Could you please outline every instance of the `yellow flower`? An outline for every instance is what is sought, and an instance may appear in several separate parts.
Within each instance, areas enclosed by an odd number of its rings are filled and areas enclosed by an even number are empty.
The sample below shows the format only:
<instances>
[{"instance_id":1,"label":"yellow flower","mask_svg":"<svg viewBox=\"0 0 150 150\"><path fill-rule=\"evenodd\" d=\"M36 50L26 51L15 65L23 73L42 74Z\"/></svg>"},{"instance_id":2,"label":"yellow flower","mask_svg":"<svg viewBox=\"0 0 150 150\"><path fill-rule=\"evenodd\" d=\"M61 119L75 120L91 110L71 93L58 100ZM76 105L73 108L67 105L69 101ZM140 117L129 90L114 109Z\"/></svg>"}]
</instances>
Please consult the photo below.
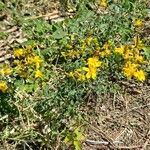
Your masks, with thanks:
<instances>
[{"instance_id":1,"label":"yellow flower","mask_svg":"<svg viewBox=\"0 0 150 150\"><path fill-rule=\"evenodd\" d=\"M16 49L16 51L15 49L13 53L14 57L15 57L19 58L24 55L24 50L22 49Z\"/></svg>"},{"instance_id":2,"label":"yellow flower","mask_svg":"<svg viewBox=\"0 0 150 150\"><path fill-rule=\"evenodd\" d=\"M85 80L85 76L83 74L79 73L78 74L78 80L80 81L84 81Z\"/></svg>"},{"instance_id":3,"label":"yellow flower","mask_svg":"<svg viewBox=\"0 0 150 150\"><path fill-rule=\"evenodd\" d=\"M101 7L105 7L106 8L108 4L107 0L100 0L99 4Z\"/></svg>"},{"instance_id":4,"label":"yellow flower","mask_svg":"<svg viewBox=\"0 0 150 150\"><path fill-rule=\"evenodd\" d=\"M7 84L5 83L7 82L1 81L0 82L0 91L4 92L2 93L6 92L6 91L8 88Z\"/></svg>"},{"instance_id":5,"label":"yellow flower","mask_svg":"<svg viewBox=\"0 0 150 150\"><path fill-rule=\"evenodd\" d=\"M68 75L69 77L76 78L80 81L84 81L85 80L85 76L84 75L80 73L79 69L75 70L74 72L70 72Z\"/></svg>"},{"instance_id":6,"label":"yellow flower","mask_svg":"<svg viewBox=\"0 0 150 150\"><path fill-rule=\"evenodd\" d=\"M27 56L28 55L30 54L34 52L33 51L34 46L29 45L25 47L27 48L25 50L24 48L24 52Z\"/></svg>"},{"instance_id":7,"label":"yellow flower","mask_svg":"<svg viewBox=\"0 0 150 150\"><path fill-rule=\"evenodd\" d=\"M141 27L143 25L143 21L140 19L136 19L134 22L134 26L139 27Z\"/></svg>"},{"instance_id":8,"label":"yellow flower","mask_svg":"<svg viewBox=\"0 0 150 150\"><path fill-rule=\"evenodd\" d=\"M73 78L74 77L74 73L72 71L66 75L68 75L68 77L72 77Z\"/></svg>"},{"instance_id":9,"label":"yellow flower","mask_svg":"<svg viewBox=\"0 0 150 150\"><path fill-rule=\"evenodd\" d=\"M109 56L111 54L110 50L107 49L105 50L101 52L100 53L101 58L102 57Z\"/></svg>"},{"instance_id":10,"label":"yellow flower","mask_svg":"<svg viewBox=\"0 0 150 150\"><path fill-rule=\"evenodd\" d=\"M106 42L103 46L103 50L104 48L105 50L110 48L110 46L111 42L110 41Z\"/></svg>"},{"instance_id":11,"label":"yellow flower","mask_svg":"<svg viewBox=\"0 0 150 150\"><path fill-rule=\"evenodd\" d=\"M102 63L103 62L99 61L97 57L93 57L89 58L87 63L90 69L91 68L100 67Z\"/></svg>"},{"instance_id":12,"label":"yellow flower","mask_svg":"<svg viewBox=\"0 0 150 150\"><path fill-rule=\"evenodd\" d=\"M77 59L80 55L80 51L74 50L70 50L67 55L69 57L73 59L77 57Z\"/></svg>"},{"instance_id":13,"label":"yellow flower","mask_svg":"<svg viewBox=\"0 0 150 150\"><path fill-rule=\"evenodd\" d=\"M131 79L136 71L137 71L138 64L132 63L129 61L128 61L123 68L123 72L125 76L129 79Z\"/></svg>"},{"instance_id":14,"label":"yellow flower","mask_svg":"<svg viewBox=\"0 0 150 150\"><path fill-rule=\"evenodd\" d=\"M141 41L139 36L136 36L134 39L134 47L138 49L138 50L142 50L140 49L144 48L144 45L142 41Z\"/></svg>"},{"instance_id":15,"label":"yellow flower","mask_svg":"<svg viewBox=\"0 0 150 150\"><path fill-rule=\"evenodd\" d=\"M40 65L41 64L43 60L38 56L32 56L28 57L26 61L28 65L29 64L33 64L34 63L36 67L36 69L39 69Z\"/></svg>"},{"instance_id":16,"label":"yellow flower","mask_svg":"<svg viewBox=\"0 0 150 150\"><path fill-rule=\"evenodd\" d=\"M123 56L125 60L126 58L126 60L129 59L127 60L132 59L134 58L133 51L129 49L127 49L124 54Z\"/></svg>"},{"instance_id":17,"label":"yellow flower","mask_svg":"<svg viewBox=\"0 0 150 150\"><path fill-rule=\"evenodd\" d=\"M115 52L121 54L122 56L125 50L125 47L123 45L119 46L121 47L115 48Z\"/></svg>"},{"instance_id":18,"label":"yellow flower","mask_svg":"<svg viewBox=\"0 0 150 150\"><path fill-rule=\"evenodd\" d=\"M87 72L86 74L86 78L89 79L90 78L95 79L96 77L97 72L96 68L91 68L83 67L83 70Z\"/></svg>"},{"instance_id":19,"label":"yellow flower","mask_svg":"<svg viewBox=\"0 0 150 150\"><path fill-rule=\"evenodd\" d=\"M144 74L143 70L139 70L134 73L134 77L138 79L140 81L144 81L145 79L145 72Z\"/></svg>"},{"instance_id":20,"label":"yellow flower","mask_svg":"<svg viewBox=\"0 0 150 150\"><path fill-rule=\"evenodd\" d=\"M144 60L143 56L135 55L135 61L140 62L138 63L143 63L144 61Z\"/></svg>"},{"instance_id":21,"label":"yellow flower","mask_svg":"<svg viewBox=\"0 0 150 150\"><path fill-rule=\"evenodd\" d=\"M87 63L88 65L88 67L83 67L82 70L88 72L86 74L86 78L89 79L90 78L95 79L96 77L97 71L97 67L100 67L102 63L103 62L99 61L97 57L92 57L90 58L89 58Z\"/></svg>"},{"instance_id":22,"label":"yellow flower","mask_svg":"<svg viewBox=\"0 0 150 150\"><path fill-rule=\"evenodd\" d=\"M84 81L85 79L85 75L80 72L83 70L80 69L78 69L73 72L71 72L67 75L70 77L74 78L74 77L78 79L80 81Z\"/></svg>"},{"instance_id":23,"label":"yellow flower","mask_svg":"<svg viewBox=\"0 0 150 150\"><path fill-rule=\"evenodd\" d=\"M92 37L88 37L86 40L87 45L89 46L93 40L93 38Z\"/></svg>"},{"instance_id":24,"label":"yellow flower","mask_svg":"<svg viewBox=\"0 0 150 150\"><path fill-rule=\"evenodd\" d=\"M9 75L12 73L12 69L7 65L5 65L0 71L0 72L2 76Z\"/></svg>"},{"instance_id":25,"label":"yellow flower","mask_svg":"<svg viewBox=\"0 0 150 150\"><path fill-rule=\"evenodd\" d=\"M19 60L14 60L13 63L15 66L21 64Z\"/></svg>"},{"instance_id":26,"label":"yellow flower","mask_svg":"<svg viewBox=\"0 0 150 150\"><path fill-rule=\"evenodd\" d=\"M111 42L109 41L107 42L103 45L102 50L103 51L99 52L99 55L102 57L109 56L111 53L110 48L111 44L110 46Z\"/></svg>"},{"instance_id":27,"label":"yellow flower","mask_svg":"<svg viewBox=\"0 0 150 150\"><path fill-rule=\"evenodd\" d=\"M37 63L35 62L41 63L42 61L42 59L38 56L31 56L29 57L28 58L28 63Z\"/></svg>"},{"instance_id":28,"label":"yellow flower","mask_svg":"<svg viewBox=\"0 0 150 150\"><path fill-rule=\"evenodd\" d=\"M27 74L26 67L23 62L16 60L14 61L15 67L15 72L21 77L27 77Z\"/></svg>"},{"instance_id":29,"label":"yellow flower","mask_svg":"<svg viewBox=\"0 0 150 150\"><path fill-rule=\"evenodd\" d=\"M41 71L40 70L36 70L35 74L35 78L41 78L43 75Z\"/></svg>"},{"instance_id":30,"label":"yellow flower","mask_svg":"<svg viewBox=\"0 0 150 150\"><path fill-rule=\"evenodd\" d=\"M35 56L33 59L33 62L37 64L36 65L38 68L39 66L42 62L43 61L39 56Z\"/></svg>"}]
</instances>

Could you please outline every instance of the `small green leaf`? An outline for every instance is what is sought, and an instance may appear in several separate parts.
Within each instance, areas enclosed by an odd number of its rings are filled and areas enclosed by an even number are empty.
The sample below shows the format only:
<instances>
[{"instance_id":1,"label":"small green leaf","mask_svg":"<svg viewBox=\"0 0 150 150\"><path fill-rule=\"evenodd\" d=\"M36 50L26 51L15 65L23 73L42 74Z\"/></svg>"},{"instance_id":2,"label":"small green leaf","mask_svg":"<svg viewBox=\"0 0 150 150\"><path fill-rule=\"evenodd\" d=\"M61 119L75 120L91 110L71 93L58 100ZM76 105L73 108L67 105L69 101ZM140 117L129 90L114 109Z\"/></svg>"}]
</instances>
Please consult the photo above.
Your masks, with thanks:
<instances>
[{"instance_id":1,"label":"small green leaf","mask_svg":"<svg viewBox=\"0 0 150 150\"><path fill-rule=\"evenodd\" d=\"M144 52L144 53L147 59L150 59L150 47L145 47L143 48Z\"/></svg>"},{"instance_id":2,"label":"small green leaf","mask_svg":"<svg viewBox=\"0 0 150 150\"><path fill-rule=\"evenodd\" d=\"M76 140L81 141L83 141L85 138L83 135L81 131L80 132L78 127L74 132L76 135Z\"/></svg>"},{"instance_id":3,"label":"small green leaf","mask_svg":"<svg viewBox=\"0 0 150 150\"><path fill-rule=\"evenodd\" d=\"M81 142L76 140L73 142L75 149L76 150L81 150Z\"/></svg>"},{"instance_id":4,"label":"small green leaf","mask_svg":"<svg viewBox=\"0 0 150 150\"><path fill-rule=\"evenodd\" d=\"M72 142L72 137L69 133L65 138L64 141L66 144Z\"/></svg>"},{"instance_id":5,"label":"small green leaf","mask_svg":"<svg viewBox=\"0 0 150 150\"><path fill-rule=\"evenodd\" d=\"M54 39L61 39L67 35L68 34L61 29L57 29L53 34L54 35L52 35Z\"/></svg>"}]
</instances>

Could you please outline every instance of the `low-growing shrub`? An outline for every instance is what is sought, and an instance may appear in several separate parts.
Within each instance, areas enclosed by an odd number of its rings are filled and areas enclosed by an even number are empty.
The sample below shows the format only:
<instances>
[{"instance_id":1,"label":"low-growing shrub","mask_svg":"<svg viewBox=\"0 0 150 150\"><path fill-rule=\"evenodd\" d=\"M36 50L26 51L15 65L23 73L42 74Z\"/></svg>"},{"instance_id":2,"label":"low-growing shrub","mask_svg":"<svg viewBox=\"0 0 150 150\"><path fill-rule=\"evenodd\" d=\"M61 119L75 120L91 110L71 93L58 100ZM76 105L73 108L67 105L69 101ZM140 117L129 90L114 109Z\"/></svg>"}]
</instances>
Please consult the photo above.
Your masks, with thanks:
<instances>
[{"instance_id":1,"label":"low-growing shrub","mask_svg":"<svg viewBox=\"0 0 150 150\"><path fill-rule=\"evenodd\" d=\"M92 10L88 7L89 1L83 1L76 3L76 15L71 19L67 19L62 22L53 24L49 24L45 21L39 19L31 21L27 20L23 22L22 26L28 37L28 41L13 50L13 57L11 61L7 61L0 66L0 117L2 129L0 136L2 140L14 141L20 144L24 143L29 148L34 142L40 144L39 148L43 146L50 148L55 147L58 139L65 139L65 143L69 142L74 145L77 150L82 146L79 139L83 137L78 127L82 124L82 120L77 108L85 104L90 94L95 98L101 93L114 93L121 89L120 81L135 81L141 83L145 83L149 76L148 70L150 54L148 45L144 45L146 40L139 34L144 25L145 10L146 4L139 1L109 1L101 0L97 6L99 10ZM80 120L81 122L75 126L73 131L68 130L72 121ZM97 4L97 2L91 1L90 4Z\"/></svg>"}]
</instances>

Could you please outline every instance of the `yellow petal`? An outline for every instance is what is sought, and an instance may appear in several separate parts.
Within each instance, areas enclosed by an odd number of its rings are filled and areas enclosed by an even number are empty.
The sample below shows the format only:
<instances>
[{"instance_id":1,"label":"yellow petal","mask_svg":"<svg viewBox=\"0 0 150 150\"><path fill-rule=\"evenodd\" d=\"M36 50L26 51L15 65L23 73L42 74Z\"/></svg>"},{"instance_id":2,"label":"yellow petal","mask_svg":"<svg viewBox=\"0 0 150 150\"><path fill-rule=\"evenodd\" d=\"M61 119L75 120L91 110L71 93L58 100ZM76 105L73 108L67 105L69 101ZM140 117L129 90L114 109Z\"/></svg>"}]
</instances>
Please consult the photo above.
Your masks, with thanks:
<instances>
[{"instance_id":1,"label":"yellow petal","mask_svg":"<svg viewBox=\"0 0 150 150\"><path fill-rule=\"evenodd\" d=\"M35 78L41 78L43 75L41 71L39 70L38 69L35 73Z\"/></svg>"},{"instance_id":2,"label":"yellow petal","mask_svg":"<svg viewBox=\"0 0 150 150\"><path fill-rule=\"evenodd\" d=\"M135 72L134 75L139 81L144 81L145 79L145 72L144 74L143 70L139 70Z\"/></svg>"},{"instance_id":3,"label":"yellow petal","mask_svg":"<svg viewBox=\"0 0 150 150\"><path fill-rule=\"evenodd\" d=\"M1 90L4 94L8 88L8 87L5 81L0 81L0 92Z\"/></svg>"}]
</instances>

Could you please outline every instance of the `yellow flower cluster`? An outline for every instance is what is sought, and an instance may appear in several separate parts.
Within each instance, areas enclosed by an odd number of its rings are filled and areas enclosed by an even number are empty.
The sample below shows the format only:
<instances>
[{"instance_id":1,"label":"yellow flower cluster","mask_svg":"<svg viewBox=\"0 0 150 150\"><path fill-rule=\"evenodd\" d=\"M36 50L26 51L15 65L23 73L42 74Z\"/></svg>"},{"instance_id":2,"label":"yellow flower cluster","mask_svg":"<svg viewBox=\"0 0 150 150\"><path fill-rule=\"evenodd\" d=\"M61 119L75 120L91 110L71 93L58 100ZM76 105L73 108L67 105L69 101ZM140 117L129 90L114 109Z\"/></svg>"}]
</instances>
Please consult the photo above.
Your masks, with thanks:
<instances>
[{"instance_id":1,"label":"yellow flower cluster","mask_svg":"<svg viewBox=\"0 0 150 150\"><path fill-rule=\"evenodd\" d=\"M83 70L87 72L86 74L86 78L89 79L90 78L95 79L96 77L97 72L97 68L101 66L102 64L102 62L97 59L99 58L95 57L90 57L92 58L89 58L87 63L88 65L88 67L83 67Z\"/></svg>"},{"instance_id":2,"label":"yellow flower cluster","mask_svg":"<svg viewBox=\"0 0 150 150\"><path fill-rule=\"evenodd\" d=\"M34 65L37 71L39 69L42 62L42 59L38 56L37 56L34 54L31 55L26 57L26 61L25 59L26 64L30 65Z\"/></svg>"},{"instance_id":3,"label":"yellow flower cluster","mask_svg":"<svg viewBox=\"0 0 150 150\"><path fill-rule=\"evenodd\" d=\"M6 76L11 74L12 73L12 69L8 64L4 64L0 70L0 73L2 76Z\"/></svg>"},{"instance_id":4,"label":"yellow flower cluster","mask_svg":"<svg viewBox=\"0 0 150 150\"><path fill-rule=\"evenodd\" d=\"M126 45L121 45L120 47L116 48L115 47L115 52L121 54L124 60L123 74L129 79L131 79L133 77L140 81L144 81L145 79L145 72L141 69L141 65L144 63L145 63L144 57L142 56L140 50L141 52L141 50L144 46L142 42L139 38L138 35L134 40L134 44Z\"/></svg>"},{"instance_id":5,"label":"yellow flower cluster","mask_svg":"<svg viewBox=\"0 0 150 150\"><path fill-rule=\"evenodd\" d=\"M125 77L127 77L127 79L131 79L134 78L140 81L144 81L146 78L146 74L142 69L143 63L144 65L146 61L141 53L141 51L144 47L144 45L138 36L134 38L134 41L135 42L124 45L120 45L119 47L114 47L111 41L106 42L101 48L100 46L97 38L87 37L89 38L84 39L81 41L82 45L80 47L83 49L77 51L71 50L68 56L73 59L74 57L80 59L83 63L85 59L90 56L91 57L87 59L87 66L82 66L81 69L77 69L74 71L69 73L69 76L75 78L79 79L77 80L95 79L96 77L98 68L101 67L102 63L104 64L104 61L107 59L108 62L108 56L110 56L109 58L116 53L122 56L123 59L123 66L122 71ZM122 62L118 62L118 63L122 63ZM114 52L113 53L113 48L114 50ZM67 51L66 54L67 56Z\"/></svg>"},{"instance_id":6,"label":"yellow flower cluster","mask_svg":"<svg viewBox=\"0 0 150 150\"><path fill-rule=\"evenodd\" d=\"M40 70L41 65L43 61L40 57L41 56L36 55L33 50L32 47L29 46L24 49L18 49L14 50L14 55L15 59L14 62L16 73L21 77L25 78L29 77L32 73L34 73L34 77L37 78L41 78L43 75L41 71Z\"/></svg>"},{"instance_id":7,"label":"yellow flower cluster","mask_svg":"<svg viewBox=\"0 0 150 150\"><path fill-rule=\"evenodd\" d=\"M97 68L101 66L102 64L102 62L98 60L98 57L92 57L88 59L87 62L87 67L82 67L82 69L78 69L73 72L70 72L69 75L71 77L75 77L79 79L77 80L85 80L86 78L89 79L91 78L94 79L96 78L97 70ZM84 73L85 72L87 73Z\"/></svg>"},{"instance_id":8,"label":"yellow flower cluster","mask_svg":"<svg viewBox=\"0 0 150 150\"><path fill-rule=\"evenodd\" d=\"M79 80L91 79L95 79L97 74L97 70L100 66L101 68L102 62L98 60L110 56L111 52L111 41L106 42L101 48L100 46L97 38L91 37L90 36L85 39L81 40L80 41L81 46L80 44L81 49L77 51L73 50L72 49L66 52L62 52L64 53L62 54L65 58L65 56L70 56L69 58L73 59L74 58L79 58L81 61L81 57L83 62L84 60L85 59L81 56L86 56L86 58L89 54L91 57L87 59L87 66L85 67L81 67L81 69L76 69L74 72L70 72L69 75L70 77L74 77L78 79Z\"/></svg>"},{"instance_id":9,"label":"yellow flower cluster","mask_svg":"<svg viewBox=\"0 0 150 150\"><path fill-rule=\"evenodd\" d=\"M15 49L13 52L13 54L14 58L12 63L6 62L0 66L0 92L6 92L8 88L8 83L6 82L7 80L12 78L18 76L22 78L41 78L43 77L43 73L41 71L43 61L41 57L37 55L36 54L33 50L33 47L29 46L25 47L27 48L23 48Z\"/></svg>"},{"instance_id":10,"label":"yellow flower cluster","mask_svg":"<svg viewBox=\"0 0 150 150\"><path fill-rule=\"evenodd\" d=\"M83 52L78 50L74 50L72 49L66 52L63 52L61 53L63 57L68 58L74 59L75 58L79 58L81 54L82 56Z\"/></svg>"},{"instance_id":11,"label":"yellow flower cluster","mask_svg":"<svg viewBox=\"0 0 150 150\"><path fill-rule=\"evenodd\" d=\"M99 53L100 57L102 57L103 58L111 55L111 49L110 51L111 47L111 41L109 41L105 43L102 48L101 47Z\"/></svg>"},{"instance_id":12,"label":"yellow flower cluster","mask_svg":"<svg viewBox=\"0 0 150 150\"><path fill-rule=\"evenodd\" d=\"M79 58L84 55L86 55L90 53L93 54L90 52L94 52L90 50L92 49L99 50L100 48L99 43L97 38L89 36L90 37L88 37L84 39L77 39L77 41L72 41L72 38L70 44L67 44L65 47L65 49L68 49L64 52L65 51L61 52L61 54L65 59L72 59ZM74 45L74 42L78 44ZM75 46L72 46L73 45Z\"/></svg>"},{"instance_id":13,"label":"yellow flower cluster","mask_svg":"<svg viewBox=\"0 0 150 150\"><path fill-rule=\"evenodd\" d=\"M123 67L123 72L125 76L129 79L132 79L130 78L134 77L140 81L144 81L145 79L145 74L143 70L142 69L138 69L139 65L135 63L133 63L129 61L128 60L125 64L124 69Z\"/></svg>"},{"instance_id":14,"label":"yellow flower cluster","mask_svg":"<svg viewBox=\"0 0 150 150\"><path fill-rule=\"evenodd\" d=\"M19 48L20 49L15 49L14 52L14 57L18 58L22 58L20 57L24 56L24 54L25 54L23 49Z\"/></svg>"}]
</instances>

